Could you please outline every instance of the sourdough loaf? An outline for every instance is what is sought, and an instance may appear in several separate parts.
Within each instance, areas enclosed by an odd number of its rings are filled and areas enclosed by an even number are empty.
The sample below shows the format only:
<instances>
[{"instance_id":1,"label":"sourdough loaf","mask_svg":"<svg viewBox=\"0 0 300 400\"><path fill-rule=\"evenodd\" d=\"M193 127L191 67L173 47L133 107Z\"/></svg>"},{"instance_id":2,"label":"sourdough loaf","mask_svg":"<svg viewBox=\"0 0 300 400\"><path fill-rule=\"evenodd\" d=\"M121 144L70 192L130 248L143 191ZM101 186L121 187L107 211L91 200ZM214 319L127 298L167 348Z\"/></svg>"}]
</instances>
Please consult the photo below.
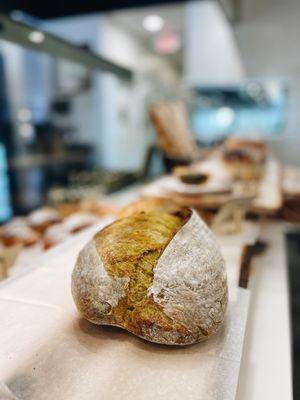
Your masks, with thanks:
<instances>
[{"instance_id":1,"label":"sourdough loaf","mask_svg":"<svg viewBox=\"0 0 300 400\"><path fill-rule=\"evenodd\" d=\"M125 329L140 337L153 342L174 345L190 344L204 340L217 331L223 321L227 303L227 283L224 262L218 246L211 232L195 211L185 209L174 215L155 211L134 214L116 221L96 234L79 254L72 276L72 294L78 310L87 320L100 325L114 325Z\"/></svg>"}]
</instances>

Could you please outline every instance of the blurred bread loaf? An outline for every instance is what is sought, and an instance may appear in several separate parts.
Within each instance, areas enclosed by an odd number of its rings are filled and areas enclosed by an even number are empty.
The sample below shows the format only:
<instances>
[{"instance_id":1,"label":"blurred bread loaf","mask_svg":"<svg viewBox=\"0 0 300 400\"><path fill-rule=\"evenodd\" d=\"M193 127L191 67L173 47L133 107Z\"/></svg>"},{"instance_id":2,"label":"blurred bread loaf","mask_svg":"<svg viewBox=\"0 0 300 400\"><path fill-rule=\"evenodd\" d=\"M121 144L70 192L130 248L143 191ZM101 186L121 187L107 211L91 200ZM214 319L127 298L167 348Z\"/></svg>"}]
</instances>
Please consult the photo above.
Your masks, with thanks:
<instances>
[{"instance_id":1,"label":"blurred bread loaf","mask_svg":"<svg viewBox=\"0 0 300 400\"><path fill-rule=\"evenodd\" d=\"M39 234L32 229L32 228L27 225L26 218L16 217L4 225L0 229L0 238L2 242L5 246L10 246L20 244L25 246L29 246L33 245L38 242L39 238Z\"/></svg>"},{"instance_id":2,"label":"blurred bread loaf","mask_svg":"<svg viewBox=\"0 0 300 400\"><path fill-rule=\"evenodd\" d=\"M223 161L231 173L235 178L248 181L249 180L259 180L263 172L265 162L267 154L266 145L262 140L251 140L235 138L231 138L225 141L223 152Z\"/></svg>"},{"instance_id":3,"label":"blurred bread loaf","mask_svg":"<svg viewBox=\"0 0 300 400\"><path fill-rule=\"evenodd\" d=\"M34 229L38 232L42 233L46 231L47 228L53 224L57 223L61 221L61 216L59 212L55 209L50 207L42 207L30 213L28 217L28 224Z\"/></svg>"}]
</instances>

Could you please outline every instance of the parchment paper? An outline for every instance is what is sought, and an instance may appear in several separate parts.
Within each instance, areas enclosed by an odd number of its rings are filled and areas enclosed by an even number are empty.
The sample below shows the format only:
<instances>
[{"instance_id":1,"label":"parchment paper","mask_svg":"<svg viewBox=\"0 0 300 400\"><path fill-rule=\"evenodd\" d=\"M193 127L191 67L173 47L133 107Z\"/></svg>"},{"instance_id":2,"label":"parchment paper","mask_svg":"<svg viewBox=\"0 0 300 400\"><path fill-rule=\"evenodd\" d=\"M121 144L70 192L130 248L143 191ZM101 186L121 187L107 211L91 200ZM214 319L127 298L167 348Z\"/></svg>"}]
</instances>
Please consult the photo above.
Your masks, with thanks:
<instances>
[{"instance_id":1,"label":"parchment paper","mask_svg":"<svg viewBox=\"0 0 300 400\"><path fill-rule=\"evenodd\" d=\"M81 319L74 306L70 291L70 276L78 251L97 229L93 228L73 240L58 247L38 258L25 275L0 285L0 378L19 400L83 400L111 400L116 399L137 400L182 399L229 400L234 399L237 386L247 315L249 294L246 289L237 289L235 279L230 279L230 298L225 325L216 335L206 342L182 348L170 347L151 344L117 328L99 327ZM226 261L229 275L236 276L239 268L240 245L227 247Z\"/></svg>"}]
</instances>

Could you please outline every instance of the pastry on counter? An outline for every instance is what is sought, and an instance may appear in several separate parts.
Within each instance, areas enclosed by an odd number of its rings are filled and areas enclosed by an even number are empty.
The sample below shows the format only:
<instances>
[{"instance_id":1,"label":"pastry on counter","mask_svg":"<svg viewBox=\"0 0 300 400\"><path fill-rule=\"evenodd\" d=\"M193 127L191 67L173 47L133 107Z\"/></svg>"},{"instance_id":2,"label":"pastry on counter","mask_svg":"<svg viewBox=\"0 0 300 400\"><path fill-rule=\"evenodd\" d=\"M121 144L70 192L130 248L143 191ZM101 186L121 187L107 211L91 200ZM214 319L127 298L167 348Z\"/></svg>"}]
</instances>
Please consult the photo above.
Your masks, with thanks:
<instances>
[{"instance_id":1,"label":"pastry on counter","mask_svg":"<svg viewBox=\"0 0 300 400\"><path fill-rule=\"evenodd\" d=\"M260 140L251 140L235 138L231 138L225 141L223 152L223 159L224 163L230 172L235 178L247 181L260 179L262 175L267 155L266 144Z\"/></svg>"},{"instance_id":2,"label":"pastry on counter","mask_svg":"<svg viewBox=\"0 0 300 400\"><path fill-rule=\"evenodd\" d=\"M67 217L71 215L78 212L87 212L92 213L100 217L103 217L109 215L115 215L117 211L117 207L114 205L106 202L100 201L93 199L86 199L76 202L66 203L62 203L57 206L58 211L63 217Z\"/></svg>"},{"instance_id":3,"label":"pastry on counter","mask_svg":"<svg viewBox=\"0 0 300 400\"><path fill-rule=\"evenodd\" d=\"M47 228L44 234L43 241L43 246L45 250L49 249L63 242L72 236L70 234L66 229L64 223L58 223L53 225L52 225Z\"/></svg>"},{"instance_id":4,"label":"pastry on counter","mask_svg":"<svg viewBox=\"0 0 300 400\"><path fill-rule=\"evenodd\" d=\"M95 214L88 212L77 212L64 219L63 224L67 232L71 234L76 233L90 226L98 221L100 219Z\"/></svg>"},{"instance_id":5,"label":"pastry on counter","mask_svg":"<svg viewBox=\"0 0 300 400\"><path fill-rule=\"evenodd\" d=\"M117 213L118 218L126 217L136 213L154 211L166 213L176 215L184 210L184 207L175 202L175 201L168 198L151 197L147 197L128 204L121 209L118 214ZM214 215L212 212L204 210L198 210L197 208L197 212L207 225L211 225L210 224Z\"/></svg>"},{"instance_id":6,"label":"pastry on counter","mask_svg":"<svg viewBox=\"0 0 300 400\"><path fill-rule=\"evenodd\" d=\"M38 232L43 233L50 226L61 221L61 216L59 212L55 209L50 207L43 207L41 208L36 210L30 213L28 217L28 223L32 228Z\"/></svg>"},{"instance_id":7,"label":"pastry on counter","mask_svg":"<svg viewBox=\"0 0 300 400\"><path fill-rule=\"evenodd\" d=\"M0 230L0 238L2 242L5 246L10 246L14 245L19 244L26 246L30 246L36 244L39 239L39 234L27 225L26 218L19 217L15 217L9 222L2 226Z\"/></svg>"},{"instance_id":8,"label":"pastry on counter","mask_svg":"<svg viewBox=\"0 0 300 400\"><path fill-rule=\"evenodd\" d=\"M173 171L173 175L177 177L182 183L188 184L199 185L204 183L208 180L209 176L209 174L200 171L195 168L189 166L187 167L178 166L180 167L175 167Z\"/></svg>"},{"instance_id":9,"label":"pastry on counter","mask_svg":"<svg viewBox=\"0 0 300 400\"><path fill-rule=\"evenodd\" d=\"M80 211L84 211L93 213L99 216L99 217L103 217L109 215L114 215L118 212L118 207L108 202L95 200L93 199L87 200L89 199L85 199L80 202Z\"/></svg>"},{"instance_id":10,"label":"pastry on counter","mask_svg":"<svg viewBox=\"0 0 300 400\"><path fill-rule=\"evenodd\" d=\"M0 242L0 280L5 279L9 276L10 271L9 271L12 266L13 266L22 250L24 245L21 243L14 244L9 246L5 246ZM2 400L1 396L0 397Z\"/></svg>"},{"instance_id":11,"label":"pastry on counter","mask_svg":"<svg viewBox=\"0 0 300 400\"><path fill-rule=\"evenodd\" d=\"M72 294L79 312L88 320L96 324L118 326L148 341L171 345L184 345L191 344L207 339L220 328L224 319L228 299L226 275L224 261L217 243L212 233L196 213L185 208L181 213L175 215L154 211L135 214L117 220L97 233L86 245L79 255L72 276Z\"/></svg>"},{"instance_id":12,"label":"pastry on counter","mask_svg":"<svg viewBox=\"0 0 300 400\"><path fill-rule=\"evenodd\" d=\"M175 202L169 199L156 197L149 197L147 198L141 199L134 202L130 203L125 206L119 211L117 215L119 218L128 216L136 213L143 212L155 211L167 213L174 214L182 210L182 207Z\"/></svg>"},{"instance_id":13,"label":"pastry on counter","mask_svg":"<svg viewBox=\"0 0 300 400\"><path fill-rule=\"evenodd\" d=\"M98 221L99 219L97 216L91 213L83 212L78 212L69 216L63 220L63 222L52 225L47 228L44 234L44 250L48 249L56 245L61 243L69 238L74 234L90 226Z\"/></svg>"},{"instance_id":14,"label":"pastry on counter","mask_svg":"<svg viewBox=\"0 0 300 400\"><path fill-rule=\"evenodd\" d=\"M59 213L62 217L63 218L65 218L79 211L80 205L79 207L79 202L67 202L57 205L56 207Z\"/></svg>"},{"instance_id":15,"label":"pastry on counter","mask_svg":"<svg viewBox=\"0 0 300 400\"><path fill-rule=\"evenodd\" d=\"M225 146L229 149L241 149L239 148L247 149L245 148L250 149L258 151L263 154L265 155L266 153L266 145L265 141L258 139L250 139L234 137L230 137L232 138L228 138L225 142Z\"/></svg>"}]
</instances>

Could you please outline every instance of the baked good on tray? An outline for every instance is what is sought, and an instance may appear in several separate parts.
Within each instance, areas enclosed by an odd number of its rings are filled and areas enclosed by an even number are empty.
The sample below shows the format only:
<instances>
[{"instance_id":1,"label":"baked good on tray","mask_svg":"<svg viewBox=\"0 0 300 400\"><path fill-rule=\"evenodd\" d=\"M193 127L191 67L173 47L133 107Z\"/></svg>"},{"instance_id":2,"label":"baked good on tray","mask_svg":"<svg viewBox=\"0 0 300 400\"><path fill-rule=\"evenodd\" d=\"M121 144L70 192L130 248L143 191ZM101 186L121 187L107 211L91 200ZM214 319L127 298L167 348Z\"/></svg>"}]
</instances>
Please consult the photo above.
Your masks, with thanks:
<instances>
[{"instance_id":1,"label":"baked good on tray","mask_svg":"<svg viewBox=\"0 0 300 400\"><path fill-rule=\"evenodd\" d=\"M227 282L224 261L213 235L197 213L187 208L175 215L154 211L137 213L117 220L97 233L86 245L80 253L72 274L72 294L79 312L88 320L96 324L118 326L144 339L158 343L172 345L183 345L192 344L206 339L218 330L223 321L227 304Z\"/></svg>"},{"instance_id":2,"label":"baked good on tray","mask_svg":"<svg viewBox=\"0 0 300 400\"><path fill-rule=\"evenodd\" d=\"M177 213L178 211L182 210L182 206L179 205L175 202L169 199L156 197L147 197L130 203L125 206L119 211L117 215L119 218L128 216L136 213L143 212L156 211L171 214Z\"/></svg>"},{"instance_id":3,"label":"baked good on tray","mask_svg":"<svg viewBox=\"0 0 300 400\"><path fill-rule=\"evenodd\" d=\"M197 168L190 166L178 166L180 167L175 167L172 172L172 174L178 178L181 182L187 184L200 185L206 183L209 178L209 174L205 172L201 171L200 172Z\"/></svg>"},{"instance_id":4,"label":"baked good on tray","mask_svg":"<svg viewBox=\"0 0 300 400\"><path fill-rule=\"evenodd\" d=\"M1 227L0 232L0 238L2 242L5 246L10 246L20 244L25 246L29 246L33 245L39 241L39 235L35 231L28 226L25 218L20 217L16 217Z\"/></svg>"},{"instance_id":5,"label":"baked good on tray","mask_svg":"<svg viewBox=\"0 0 300 400\"><path fill-rule=\"evenodd\" d=\"M42 233L45 232L48 227L52 225L61 221L61 216L59 212L55 209L50 207L42 207L30 213L28 217L28 224L34 229L38 232Z\"/></svg>"},{"instance_id":6,"label":"baked good on tray","mask_svg":"<svg viewBox=\"0 0 300 400\"><path fill-rule=\"evenodd\" d=\"M47 228L44 234L44 249L48 249L58 244L63 242L74 234L79 232L95 223L99 220L98 216L91 213L85 212L79 212L72 214L63 220L63 222L52 225Z\"/></svg>"},{"instance_id":7,"label":"baked good on tray","mask_svg":"<svg viewBox=\"0 0 300 400\"><path fill-rule=\"evenodd\" d=\"M57 206L59 212L64 218L78 212L88 212L98 216L99 217L103 217L109 215L114 215L118 208L114 205L104 201L100 201L95 199L86 199L79 201L66 203L62 203Z\"/></svg>"},{"instance_id":8,"label":"baked good on tray","mask_svg":"<svg viewBox=\"0 0 300 400\"><path fill-rule=\"evenodd\" d=\"M63 223L66 230L67 231L72 234L80 231L90 226L100 220L99 219L98 216L89 212L77 212L64 219Z\"/></svg>"},{"instance_id":9,"label":"baked good on tray","mask_svg":"<svg viewBox=\"0 0 300 400\"><path fill-rule=\"evenodd\" d=\"M63 242L69 238L71 237L71 235L66 229L64 223L58 223L52 225L48 227L44 233L43 240L43 246L45 250L49 249Z\"/></svg>"},{"instance_id":10,"label":"baked good on tray","mask_svg":"<svg viewBox=\"0 0 300 400\"><path fill-rule=\"evenodd\" d=\"M225 141L223 152L223 160L228 169L235 178L243 180L255 180L260 179L264 169L264 166L267 154L266 145L262 140L251 140L235 138L231 138Z\"/></svg>"}]
</instances>

